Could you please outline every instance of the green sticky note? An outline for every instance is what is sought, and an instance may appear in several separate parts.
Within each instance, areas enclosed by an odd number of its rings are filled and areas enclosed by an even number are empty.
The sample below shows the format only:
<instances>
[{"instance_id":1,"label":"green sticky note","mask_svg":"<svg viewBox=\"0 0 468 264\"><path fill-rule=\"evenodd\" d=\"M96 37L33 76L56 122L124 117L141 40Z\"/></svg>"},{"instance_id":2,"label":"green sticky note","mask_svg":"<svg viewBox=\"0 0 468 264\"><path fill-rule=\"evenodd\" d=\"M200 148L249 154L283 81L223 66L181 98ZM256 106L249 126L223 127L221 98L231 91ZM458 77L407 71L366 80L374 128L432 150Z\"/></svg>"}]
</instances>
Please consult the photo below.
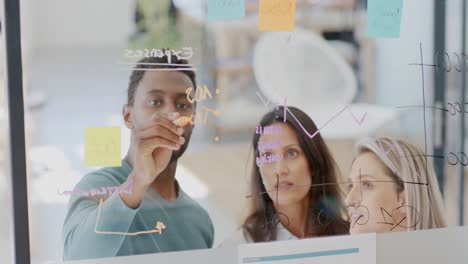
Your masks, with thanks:
<instances>
[{"instance_id":1,"label":"green sticky note","mask_svg":"<svg viewBox=\"0 0 468 264\"><path fill-rule=\"evenodd\" d=\"M366 32L369 37L392 38L400 38L400 29L402 12L403 4L403 0L368 0L367 11Z\"/></svg>"},{"instance_id":2,"label":"green sticky note","mask_svg":"<svg viewBox=\"0 0 468 264\"><path fill-rule=\"evenodd\" d=\"M121 127L98 127L94 128L85 128L85 161L87 166L121 166Z\"/></svg>"},{"instance_id":3,"label":"green sticky note","mask_svg":"<svg viewBox=\"0 0 468 264\"><path fill-rule=\"evenodd\" d=\"M207 5L208 11L208 17L209 21L216 21L231 20L243 18L245 15L245 5L244 0L207 0L208 7Z\"/></svg>"}]
</instances>

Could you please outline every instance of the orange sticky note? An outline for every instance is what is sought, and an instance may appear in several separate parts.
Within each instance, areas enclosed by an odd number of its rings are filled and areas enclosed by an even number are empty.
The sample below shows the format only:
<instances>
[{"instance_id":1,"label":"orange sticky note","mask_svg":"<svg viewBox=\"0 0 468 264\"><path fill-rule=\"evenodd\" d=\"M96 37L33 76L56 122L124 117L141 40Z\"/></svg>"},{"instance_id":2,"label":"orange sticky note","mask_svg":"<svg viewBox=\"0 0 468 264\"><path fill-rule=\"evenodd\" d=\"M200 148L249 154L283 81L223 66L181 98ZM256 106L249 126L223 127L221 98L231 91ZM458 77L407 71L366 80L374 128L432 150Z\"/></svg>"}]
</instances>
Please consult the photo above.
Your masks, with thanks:
<instances>
[{"instance_id":1,"label":"orange sticky note","mask_svg":"<svg viewBox=\"0 0 468 264\"><path fill-rule=\"evenodd\" d=\"M295 23L295 14L296 4L295 0L260 0L259 5L259 22L258 26L260 31L294 31Z\"/></svg>"},{"instance_id":2,"label":"orange sticky note","mask_svg":"<svg viewBox=\"0 0 468 264\"><path fill-rule=\"evenodd\" d=\"M87 166L121 166L121 127L98 127L94 128L85 128L85 161Z\"/></svg>"}]
</instances>

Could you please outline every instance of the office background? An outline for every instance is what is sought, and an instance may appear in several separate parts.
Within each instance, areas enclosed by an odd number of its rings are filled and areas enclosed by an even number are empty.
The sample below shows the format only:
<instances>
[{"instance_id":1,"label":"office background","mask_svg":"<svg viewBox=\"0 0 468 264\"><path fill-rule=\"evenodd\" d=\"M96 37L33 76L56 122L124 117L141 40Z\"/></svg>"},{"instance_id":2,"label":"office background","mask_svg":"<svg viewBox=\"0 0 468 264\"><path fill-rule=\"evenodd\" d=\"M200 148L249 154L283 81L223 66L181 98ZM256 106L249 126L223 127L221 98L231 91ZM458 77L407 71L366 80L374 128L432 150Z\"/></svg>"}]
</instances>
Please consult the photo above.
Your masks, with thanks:
<instances>
[{"instance_id":1,"label":"office background","mask_svg":"<svg viewBox=\"0 0 468 264\"><path fill-rule=\"evenodd\" d=\"M183 188L208 210L214 221L217 244L234 231L245 214L245 198L250 154L249 144L256 121L268 109L258 95L274 97L255 77L256 66L253 60L261 35L256 28L255 1L251 1L246 18L238 21L213 23L207 21L204 1L180 0L172 2L159 0L156 6L151 1L71 0L21 0L21 18L28 188L32 261L60 260L62 255L61 230L68 197L58 195L57 190L70 190L86 172L97 169L85 166L83 154L84 128L99 126L122 126L121 107L126 99L126 90L130 71L120 64L125 49L152 48L168 45L172 48L192 47L194 52L193 62L197 65L198 83L213 89L221 89L221 94L205 104L221 110L221 117L210 119L207 125L197 126L187 153L181 161L178 177ZM328 85L338 76L342 76L336 92L342 103L352 105L356 115L368 112L368 125L358 126L348 114L322 132L338 162L343 175L347 175L353 155L352 146L359 138L369 135L386 135L403 137L424 148L422 110L398 107L422 105L420 68L407 65L420 62L420 47L426 62L434 62L436 52L448 52L454 63L454 53L462 54L463 46L462 1L434 1L414 0L405 2L400 39L370 39L365 34L365 5L337 7L305 7L297 11L296 32L289 36L289 42L300 41L302 32L314 48L300 51L308 58L318 58L309 69L330 67L324 78L309 77L307 87L293 87L297 91L313 94L325 93L336 88ZM1 145L0 198L5 207L0 216L7 221L0 229L0 255L12 258L11 182L9 168L8 118L6 104L4 35L2 31L0 99L0 139ZM446 115L444 130L436 111L428 111L427 127L429 150L459 153L468 141L461 128L461 119L466 118L464 114ZM437 171L443 186L447 215L452 226L467 223L466 196L460 198L460 186L466 183L466 170L439 161ZM437 73L434 69L426 68L425 88L428 103L443 98L446 103L463 102L463 72ZM317 123L323 123L335 108L334 101L329 100L329 112L311 108L307 111ZM326 57L330 50L346 62L346 67L330 64L334 57ZM314 98L307 98L302 101L295 98L291 104L307 107ZM177 27L170 26L174 7L177 14ZM314 41L316 37L324 38L326 44ZM340 97L342 92L349 92L351 97ZM137 15L138 5L146 11ZM280 67L264 69L273 73ZM354 73L350 81L347 72Z\"/></svg>"}]
</instances>

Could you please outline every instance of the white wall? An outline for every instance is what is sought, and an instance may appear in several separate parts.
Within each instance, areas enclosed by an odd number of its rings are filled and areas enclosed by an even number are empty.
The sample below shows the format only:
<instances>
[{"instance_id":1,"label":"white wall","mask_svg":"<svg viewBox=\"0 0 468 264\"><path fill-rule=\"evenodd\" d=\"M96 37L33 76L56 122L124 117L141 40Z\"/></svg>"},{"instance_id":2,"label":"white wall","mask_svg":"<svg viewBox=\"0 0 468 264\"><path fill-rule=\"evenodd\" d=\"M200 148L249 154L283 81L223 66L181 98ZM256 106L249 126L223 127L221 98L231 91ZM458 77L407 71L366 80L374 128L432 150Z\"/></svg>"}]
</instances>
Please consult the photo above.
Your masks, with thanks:
<instances>
[{"instance_id":1,"label":"white wall","mask_svg":"<svg viewBox=\"0 0 468 264\"><path fill-rule=\"evenodd\" d=\"M34 31L33 25L36 20L37 14L35 9L30 0L20 0L20 11L21 19L20 17L21 25L21 36L22 46L23 54L22 52L23 61L26 63L30 62L32 53L33 53L35 44L34 41L34 35L33 29Z\"/></svg>"},{"instance_id":2,"label":"white wall","mask_svg":"<svg viewBox=\"0 0 468 264\"><path fill-rule=\"evenodd\" d=\"M433 8L434 0L403 0L403 7L400 38L394 39L376 39L376 60L375 73L376 99L377 103L392 106L417 105L422 105L421 69L417 66L409 66L410 63L419 63L420 59L420 50L419 45L422 44L423 50L424 63L433 63L434 59L433 42L434 29L433 16ZM411 136L423 140L422 109L412 110L412 114L407 115L404 121L403 127L407 127ZM432 103L433 78L432 73L432 69L425 68L425 78L426 102ZM428 139L430 138L431 126L429 121L427 125Z\"/></svg>"},{"instance_id":3,"label":"white wall","mask_svg":"<svg viewBox=\"0 0 468 264\"><path fill-rule=\"evenodd\" d=\"M23 41L26 46L35 48L33 50L50 49L83 49L124 48L127 42L128 37L133 28L132 27L134 1L129 0L27 0L22 0L22 26L27 36Z\"/></svg>"},{"instance_id":4,"label":"white wall","mask_svg":"<svg viewBox=\"0 0 468 264\"><path fill-rule=\"evenodd\" d=\"M414 99L419 99L421 83L420 80L420 69L416 66L408 66L409 63L419 62L420 57L419 48L419 43L422 43L425 62L433 62L433 37L434 33L433 22L433 0L403 0L404 4L401 25L401 31L400 38L390 39L376 38L376 76L377 98L378 102L386 104L390 102L399 103L403 100L410 102ZM431 87L432 83L428 77L426 80L426 86ZM426 78L431 71L429 69ZM406 95L402 98L402 94Z\"/></svg>"}]
</instances>

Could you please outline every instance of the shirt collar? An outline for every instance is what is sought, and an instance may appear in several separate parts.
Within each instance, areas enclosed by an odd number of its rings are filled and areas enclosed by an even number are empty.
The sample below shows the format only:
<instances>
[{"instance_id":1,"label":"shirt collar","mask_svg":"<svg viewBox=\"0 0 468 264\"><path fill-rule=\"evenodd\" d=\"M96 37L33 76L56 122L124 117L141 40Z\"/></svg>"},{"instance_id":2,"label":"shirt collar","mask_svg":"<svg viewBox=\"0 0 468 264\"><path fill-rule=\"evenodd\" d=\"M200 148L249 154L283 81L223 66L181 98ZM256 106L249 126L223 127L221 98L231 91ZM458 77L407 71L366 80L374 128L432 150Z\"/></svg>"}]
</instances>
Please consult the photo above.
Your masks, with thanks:
<instances>
[{"instance_id":1,"label":"shirt collar","mask_svg":"<svg viewBox=\"0 0 468 264\"><path fill-rule=\"evenodd\" d=\"M278 241L285 240L297 240L298 238L291 233L280 223L279 222L276 228L277 234L277 239Z\"/></svg>"}]
</instances>

